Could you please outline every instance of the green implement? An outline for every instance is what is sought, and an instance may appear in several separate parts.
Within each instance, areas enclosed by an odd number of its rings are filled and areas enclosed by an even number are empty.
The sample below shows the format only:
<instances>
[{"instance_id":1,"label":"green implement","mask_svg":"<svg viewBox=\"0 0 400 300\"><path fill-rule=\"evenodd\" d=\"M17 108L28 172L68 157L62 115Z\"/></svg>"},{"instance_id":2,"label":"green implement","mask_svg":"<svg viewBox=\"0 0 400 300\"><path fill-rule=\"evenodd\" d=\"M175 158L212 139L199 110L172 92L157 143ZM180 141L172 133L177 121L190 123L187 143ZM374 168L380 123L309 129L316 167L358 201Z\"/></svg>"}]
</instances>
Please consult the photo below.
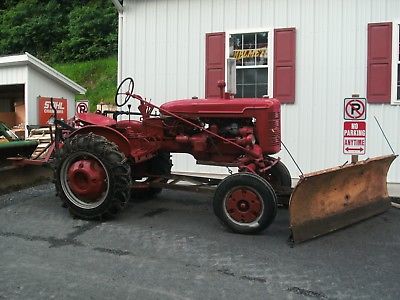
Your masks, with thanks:
<instances>
[{"instance_id":1,"label":"green implement","mask_svg":"<svg viewBox=\"0 0 400 300\"><path fill-rule=\"evenodd\" d=\"M0 160L4 160L9 157L21 156L22 157L29 158L35 150L38 145L38 141L30 141L20 140L4 123L0 122L0 137L4 137L4 142L0 142Z\"/></svg>"}]
</instances>

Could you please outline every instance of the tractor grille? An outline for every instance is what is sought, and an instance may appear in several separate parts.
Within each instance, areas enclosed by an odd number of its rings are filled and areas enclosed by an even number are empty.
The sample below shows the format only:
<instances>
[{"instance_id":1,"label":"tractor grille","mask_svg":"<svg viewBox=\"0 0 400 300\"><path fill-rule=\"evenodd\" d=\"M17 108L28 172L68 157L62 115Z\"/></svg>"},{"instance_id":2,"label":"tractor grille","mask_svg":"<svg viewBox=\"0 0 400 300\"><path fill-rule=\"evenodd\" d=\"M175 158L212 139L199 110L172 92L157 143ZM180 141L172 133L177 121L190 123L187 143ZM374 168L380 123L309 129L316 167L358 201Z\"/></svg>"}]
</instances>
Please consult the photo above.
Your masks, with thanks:
<instances>
[{"instance_id":1,"label":"tractor grille","mask_svg":"<svg viewBox=\"0 0 400 300\"><path fill-rule=\"evenodd\" d=\"M279 111L277 112L269 112L268 115L268 139L270 146L273 146L280 147L280 113Z\"/></svg>"}]
</instances>

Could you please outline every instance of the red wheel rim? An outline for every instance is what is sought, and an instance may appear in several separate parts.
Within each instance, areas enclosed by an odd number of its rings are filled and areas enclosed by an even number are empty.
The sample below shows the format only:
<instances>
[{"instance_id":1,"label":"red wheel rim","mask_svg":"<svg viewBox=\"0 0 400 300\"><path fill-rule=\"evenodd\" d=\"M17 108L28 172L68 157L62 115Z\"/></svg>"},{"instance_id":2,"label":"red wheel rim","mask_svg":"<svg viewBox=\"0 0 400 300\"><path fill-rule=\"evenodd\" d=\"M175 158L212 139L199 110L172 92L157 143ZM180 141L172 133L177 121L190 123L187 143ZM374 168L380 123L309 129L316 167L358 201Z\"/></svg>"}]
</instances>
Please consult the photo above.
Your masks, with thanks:
<instances>
[{"instance_id":1,"label":"red wheel rim","mask_svg":"<svg viewBox=\"0 0 400 300\"><path fill-rule=\"evenodd\" d=\"M71 191L76 195L84 198L90 201L95 201L102 196L106 188L106 173L101 164L96 160L92 158L87 158L76 161L69 166L67 171L68 181L68 185Z\"/></svg>"},{"instance_id":2,"label":"red wheel rim","mask_svg":"<svg viewBox=\"0 0 400 300\"><path fill-rule=\"evenodd\" d=\"M257 193L245 187L239 187L234 190L228 194L225 200L225 207L228 214L234 221L241 223L251 223L259 219L261 215L263 210L263 206L261 198Z\"/></svg>"}]
</instances>

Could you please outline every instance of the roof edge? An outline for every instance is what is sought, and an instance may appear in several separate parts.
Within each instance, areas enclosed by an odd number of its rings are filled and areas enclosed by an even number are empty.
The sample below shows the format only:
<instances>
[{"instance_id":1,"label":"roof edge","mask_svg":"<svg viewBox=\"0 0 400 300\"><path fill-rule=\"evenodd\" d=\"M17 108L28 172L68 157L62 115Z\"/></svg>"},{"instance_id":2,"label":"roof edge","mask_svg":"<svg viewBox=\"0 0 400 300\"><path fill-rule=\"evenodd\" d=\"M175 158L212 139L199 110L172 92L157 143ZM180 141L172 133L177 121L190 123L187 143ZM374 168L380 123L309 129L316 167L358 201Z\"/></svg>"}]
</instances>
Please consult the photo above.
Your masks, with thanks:
<instances>
[{"instance_id":1,"label":"roof edge","mask_svg":"<svg viewBox=\"0 0 400 300\"><path fill-rule=\"evenodd\" d=\"M122 3L118 0L111 0L113 3L118 12L121 13L123 12L123 7Z\"/></svg>"},{"instance_id":2,"label":"roof edge","mask_svg":"<svg viewBox=\"0 0 400 300\"><path fill-rule=\"evenodd\" d=\"M37 58L27 52L23 55L24 56L25 54L27 63L29 63L35 66L41 70L55 78L71 88L80 94L84 94L86 93L86 89L67 77L53 68L43 62Z\"/></svg>"},{"instance_id":3,"label":"roof edge","mask_svg":"<svg viewBox=\"0 0 400 300\"><path fill-rule=\"evenodd\" d=\"M0 67L1 65L10 66L15 65L22 64L26 63L27 59L27 56L24 54L18 54L14 55L10 55L0 56Z\"/></svg>"}]
</instances>

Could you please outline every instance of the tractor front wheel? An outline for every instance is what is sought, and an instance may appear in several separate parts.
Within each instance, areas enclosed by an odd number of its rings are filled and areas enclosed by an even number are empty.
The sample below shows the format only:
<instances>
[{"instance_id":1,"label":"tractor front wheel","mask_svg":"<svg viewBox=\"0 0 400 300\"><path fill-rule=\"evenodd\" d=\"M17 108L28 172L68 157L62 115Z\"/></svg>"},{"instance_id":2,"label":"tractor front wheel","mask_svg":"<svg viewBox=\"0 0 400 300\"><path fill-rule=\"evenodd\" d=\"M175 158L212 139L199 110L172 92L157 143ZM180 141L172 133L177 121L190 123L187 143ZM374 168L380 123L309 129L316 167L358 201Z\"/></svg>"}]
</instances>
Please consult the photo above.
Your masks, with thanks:
<instances>
[{"instance_id":1,"label":"tractor front wheel","mask_svg":"<svg viewBox=\"0 0 400 300\"><path fill-rule=\"evenodd\" d=\"M238 173L226 177L218 186L214 195L213 203L214 213L222 222L226 226L236 233L251 234L257 233L267 228L272 223L275 218L277 210L277 201L275 193L270 184L264 179L258 175L247 173Z\"/></svg>"},{"instance_id":2,"label":"tractor front wheel","mask_svg":"<svg viewBox=\"0 0 400 300\"><path fill-rule=\"evenodd\" d=\"M86 135L78 135L66 140L60 151L60 154L56 162L55 179L56 189L59 196L69 209L72 215L84 219L100 219L112 217L122 209L129 200L131 179L130 174L130 167L124 154L119 151L117 146L105 138L91 133Z\"/></svg>"}]
</instances>

